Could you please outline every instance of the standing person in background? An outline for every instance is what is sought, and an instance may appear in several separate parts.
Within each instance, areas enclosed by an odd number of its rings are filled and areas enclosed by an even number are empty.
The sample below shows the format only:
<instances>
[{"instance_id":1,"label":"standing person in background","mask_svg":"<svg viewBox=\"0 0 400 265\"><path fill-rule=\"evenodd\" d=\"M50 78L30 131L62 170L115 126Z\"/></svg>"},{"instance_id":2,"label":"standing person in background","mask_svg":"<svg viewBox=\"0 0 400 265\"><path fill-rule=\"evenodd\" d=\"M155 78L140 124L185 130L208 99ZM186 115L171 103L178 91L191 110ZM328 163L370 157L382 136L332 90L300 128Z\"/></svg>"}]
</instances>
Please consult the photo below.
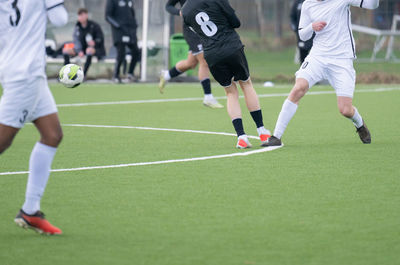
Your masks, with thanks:
<instances>
[{"instance_id":1,"label":"standing person in background","mask_svg":"<svg viewBox=\"0 0 400 265\"><path fill-rule=\"evenodd\" d=\"M166 70L162 71L160 78L160 85L159 83L160 92L163 93L166 82L179 75L189 70L195 68L199 63L199 69L198 76L204 92L204 97L203 104L208 107L215 108L224 108L214 97L211 90L210 71L207 63L204 58L203 45L202 47L201 41L198 35L191 30L188 26L184 24L183 27L183 31L184 37L189 46L189 53L187 59L180 61L172 68L168 71ZM174 7L179 3L181 7L185 4L186 0L168 0L166 5L166 9L170 14L178 16L180 15L180 9Z\"/></svg>"},{"instance_id":2,"label":"standing person in background","mask_svg":"<svg viewBox=\"0 0 400 265\"><path fill-rule=\"evenodd\" d=\"M295 32L297 40L297 46L299 50L300 54L300 64L302 64L312 48L314 36L309 40L305 41L301 40L299 36L298 30L300 19L301 11L303 3L306 0L294 0L291 10L290 16L291 22L291 27L294 32Z\"/></svg>"},{"instance_id":3,"label":"standing person in background","mask_svg":"<svg viewBox=\"0 0 400 265\"><path fill-rule=\"evenodd\" d=\"M107 0L105 16L107 22L111 24L114 44L117 50L117 55L113 78L114 82L118 83L122 83L120 76L120 68L125 59L126 51L126 47L130 48L132 58L128 72L128 78L130 81L134 81L134 71L137 63L140 57L140 52L137 43L137 37L136 33L137 29L137 25L135 16L135 12L133 8L133 0Z\"/></svg>"},{"instance_id":4,"label":"standing person in background","mask_svg":"<svg viewBox=\"0 0 400 265\"><path fill-rule=\"evenodd\" d=\"M0 82L3 89L3 93L0 102L0 154L10 147L16 135L26 122L32 121L40 135L40 140L35 145L30 156L29 171L24 204L14 220L16 224L24 228L30 228L38 232L53 235L63 233L60 229L50 224L41 210L40 203L48 181L53 160L63 136L55 101L48 86L45 70L46 65L45 48L45 35L47 23L47 19L55 26L64 26L68 21L68 15L65 9L63 0L22 0L18 1L12 0L2 0L0 6Z\"/></svg>"},{"instance_id":5,"label":"standing person in background","mask_svg":"<svg viewBox=\"0 0 400 265\"><path fill-rule=\"evenodd\" d=\"M102 30L99 24L95 22L88 19L88 10L84 8L80 8L78 11L78 21L75 27L73 35L74 43L68 43L64 45L63 49L64 63L65 65L70 63L70 56L75 56L77 55L82 58L86 55L87 56L84 68L85 77L92 61L92 57L95 56L100 60L106 55L104 44L104 35Z\"/></svg>"}]
</instances>

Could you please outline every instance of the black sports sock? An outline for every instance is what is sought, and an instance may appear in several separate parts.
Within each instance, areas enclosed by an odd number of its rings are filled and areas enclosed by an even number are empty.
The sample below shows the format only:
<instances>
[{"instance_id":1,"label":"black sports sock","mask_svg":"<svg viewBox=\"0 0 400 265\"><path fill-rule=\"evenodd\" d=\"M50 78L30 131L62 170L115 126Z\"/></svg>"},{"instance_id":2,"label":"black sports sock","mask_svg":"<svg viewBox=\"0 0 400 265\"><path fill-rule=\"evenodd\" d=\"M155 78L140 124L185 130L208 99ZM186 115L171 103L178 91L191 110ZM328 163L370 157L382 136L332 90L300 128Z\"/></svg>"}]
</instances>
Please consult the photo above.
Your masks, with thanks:
<instances>
[{"instance_id":1,"label":"black sports sock","mask_svg":"<svg viewBox=\"0 0 400 265\"><path fill-rule=\"evenodd\" d=\"M92 55L87 55L86 61L84 67L84 75L86 76L88 70L91 64L92 60Z\"/></svg>"},{"instance_id":2,"label":"black sports sock","mask_svg":"<svg viewBox=\"0 0 400 265\"><path fill-rule=\"evenodd\" d=\"M64 59L64 65L66 65L70 63L70 56L67 54L65 54L63 55Z\"/></svg>"},{"instance_id":3,"label":"black sports sock","mask_svg":"<svg viewBox=\"0 0 400 265\"><path fill-rule=\"evenodd\" d=\"M201 83L202 86L204 91L204 94L207 95L211 94L211 82L209 78L202 80Z\"/></svg>"},{"instance_id":4,"label":"black sports sock","mask_svg":"<svg viewBox=\"0 0 400 265\"><path fill-rule=\"evenodd\" d=\"M257 111L250 112L251 115L253 119L256 124L257 128L263 127L264 126L263 121L262 111L261 110L257 110Z\"/></svg>"},{"instance_id":5,"label":"black sports sock","mask_svg":"<svg viewBox=\"0 0 400 265\"><path fill-rule=\"evenodd\" d=\"M243 123L241 118L239 118L232 121L232 122L238 137L245 134L243 126Z\"/></svg>"},{"instance_id":6,"label":"black sports sock","mask_svg":"<svg viewBox=\"0 0 400 265\"><path fill-rule=\"evenodd\" d=\"M169 70L170 77L173 78L178 76L183 73L178 70L177 69L175 65L174 67Z\"/></svg>"}]
</instances>

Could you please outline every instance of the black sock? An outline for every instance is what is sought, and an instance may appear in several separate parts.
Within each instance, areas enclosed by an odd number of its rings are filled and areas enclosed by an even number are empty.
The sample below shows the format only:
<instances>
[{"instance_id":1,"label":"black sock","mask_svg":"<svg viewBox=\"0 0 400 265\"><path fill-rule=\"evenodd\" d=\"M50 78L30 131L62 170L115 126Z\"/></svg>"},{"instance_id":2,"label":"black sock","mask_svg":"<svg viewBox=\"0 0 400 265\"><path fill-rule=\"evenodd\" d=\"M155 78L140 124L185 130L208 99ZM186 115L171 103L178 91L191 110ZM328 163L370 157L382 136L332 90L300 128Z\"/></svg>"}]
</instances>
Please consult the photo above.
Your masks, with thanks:
<instances>
[{"instance_id":1,"label":"black sock","mask_svg":"<svg viewBox=\"0 0 400 265\"><path fill-rule=\"evenodd\" d=\"M70 63L70 56L67 54L65 54L63 55L64 59L64 65L66 65Z\"/></svg>"},{"instance_id":2,"label":"black sock","mask_svg":"<svg viewBox=\"0 0 400 265\"><path fill-rule=\"evenodd\" d=\"M201 83L202 86L204 91L204 94L207 95L211 94L211 82L209 78L202 80Z\"/></svg>"},{"instance_id":3,"label":"black sock","mask_svg":"<svg viewBox=\"0 0 400 265\"><path fill-rule=\"evenodd\" d=\"M175 66L169 70L170 77L173 78L178 76L183 73L181 72L180 72Z\"/></svg>"},{"instance_id":4,"label":"black sock","mask_svg":"<svg viewBox=\"0 0 400 265\"><path fill-rule=\"evenodd\" d=\"M92 59L92 55L87 55L86 61L84 67L84 75L86 76L88 70L91 64Z\"/></svg>"},{"instance_id":5,"label":"black sock","mask_svg":"<svg viewBox=\"0 0 400 265\"><path fill-rule=\"evenodd\" d=\"M250 112L251 115L253 119L256 124L257 128L263 127L264 126L263 121L262 111L261 110L257 110L257 111Z\"/></svg>"},{"instance_id":6,"label":"black sock","mask_svg":"<svg viewBox=\"0 0 400 265\"><path fill-rule=\"evenodd\" d=\"M238 137L245 134L243 126L242 120L243 119L239 118L232 121L232 122Z\"/></svg>"}]
</instances>

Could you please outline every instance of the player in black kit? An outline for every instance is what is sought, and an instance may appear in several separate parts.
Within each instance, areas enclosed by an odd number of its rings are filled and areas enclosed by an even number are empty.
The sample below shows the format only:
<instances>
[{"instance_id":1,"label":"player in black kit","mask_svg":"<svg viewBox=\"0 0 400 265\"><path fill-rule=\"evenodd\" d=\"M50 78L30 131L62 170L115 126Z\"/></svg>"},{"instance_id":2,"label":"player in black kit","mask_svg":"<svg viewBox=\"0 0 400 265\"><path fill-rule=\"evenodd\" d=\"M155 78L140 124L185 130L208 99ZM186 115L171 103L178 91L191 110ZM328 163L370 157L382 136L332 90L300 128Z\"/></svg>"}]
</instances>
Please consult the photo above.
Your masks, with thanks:
<instances>
[{"instance_id":1,"label":"player in black kit","mask_svg":"<svg viewBox=\"0 0 400 265\"><path fill-rule=\"evenodd\" d=\"M301 10L304 0L295 0L293 3L291 10L290 16L291 22L291 27L294 32L295 32L297 39L297 45L299 49L300 53L300 64L304 64L303 63L305 59L308 55L312 47L314 36L311 39L307 41L302 41L299 36L298 29L299 22L300 20Z\"/></svg>"},{"instance_id":2,"label":"player in black kit","mask_svg":"<svg viewBox=\"0 0 400 265\"><path fill-rule=\"evenodd\" d=\"M238 82L243 91L248 109L257 127L257 131L263 146L271 135L270 131L264 128L263 119L258 97L251 82L247 60L244 51L244 47L238 34L234 29L240 27L241 23L227 0L187 0L181 11L185 23L193 29L201 38L204 49L204 56L215 79L225 88L227 96L227 109L238 136L237 148L242 149L252 147L243 129L242 116L239 100L239 96L236 82Z\"/></svg>"},{"instance_id":3,"label":"player in black kit","mask_svg":"<svg viewBox=\"0 0 400 265\"><path fill-rule=\"evenodd\" d=\"M224 108L213 96L211 90L211 84L209 76L210 72L207 63L204 58L203 53L203 48L199 37L197 34L190 30L188 26L184 25L183 30L184 37L189 46L189 50L188 59L180 61L172 68L168 71L166 70L161 72L159 88L161 93L163 93L166 82L175 77L176 77L185 72L196 67L199 63L199 69L198 76L204 91L204 96L203 105L213 108ZM186 0L168 0L166 5L166 9L170 14L180 16L180 9L174 7L179 3L181 7L185 4Z\"/></svg>"}]
</instances>

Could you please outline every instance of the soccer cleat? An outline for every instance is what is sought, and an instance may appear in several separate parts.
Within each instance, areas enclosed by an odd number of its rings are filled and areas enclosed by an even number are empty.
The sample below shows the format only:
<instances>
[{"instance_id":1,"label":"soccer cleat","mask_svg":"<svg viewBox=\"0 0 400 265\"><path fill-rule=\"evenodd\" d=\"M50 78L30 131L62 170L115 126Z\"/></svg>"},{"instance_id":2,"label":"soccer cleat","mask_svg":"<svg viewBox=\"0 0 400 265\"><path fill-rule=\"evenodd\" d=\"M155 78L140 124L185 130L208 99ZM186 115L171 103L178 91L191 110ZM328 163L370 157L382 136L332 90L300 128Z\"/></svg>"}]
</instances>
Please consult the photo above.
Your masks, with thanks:
<instances>
[{"instance_id":1,"label":"soccer cleat","mask_svg":"<svg viewBox=\"0 0 400 265\"><path fill-rule=\"evenodd\" d=\"M371 135L368 128L363 119L363 125L359 128L355 128L357 129L356 133L357 132L359 136L361 141L365 144L370 144L371 142Z\"/></svg>"},{"instance_id":2,"label":"soccer cleat","mask_svg":"<svg viewBox=\"0 0 400 265\"><path fill-rule=\"evenodd\" d=\"M263 142L261 146L265 147L274 146L281 146L282 144L281 140L278 138L274 136L270 136L266 142Z\"/></svg>"},{"instance_id":3,"label":"soccer cleat","mask_svg":"<svg viewBox=\"0 0 400 265\"><path fill-rule=\"evenodd\" d=\"M203 101L203 105L207 107L213 108L215 109L224 108L224 106L219 103L215 98L210 98L212 99L204 99Z\"/></svg>"},{"instance_id":4,"label":"soccer cleat","mask_svg":"<svg viewBox=\"0 0 400 265\"><path fill-rule=\"evenodd\" d=\"M17 225L21 227L26 229L28 228L32 229L41 234L52 235L58 235L62 234L62 231L58 228L50 224L45 218L44 212L38 211L33 215L29 215L27 214L21 209L14 220Z\"/></svg>"},{"instance_id":5,"label":"soccer cleat","mask_svg":"<svg viewBox=\"0 0 400 265\"><path fill-rule=\"evenodd\" d=\"M135 83L133 82L138 82L138 79L132 74L128 74L127 76L128 82Z\"/></svg>"},{"instance_id":6,"label":"soccer cleat","mask_svg":"<svg viewBox=\"0 0 400 265\"><path fill-rule=\"evenodd\" d=\"M258 129L257 129L260 139L260 140L262 143L262 145L267 142L267 141L271 136L271 132L263 127L262 127Z\"/></svg>"},{"instance_id":7,"label":"soccer cleat","mask_svg":"<svg viewBox=\"0 0 400 265\"><path fill-rule=\"evenodd\" d=\"M164 92L164 90L166 85L167 79L166 81L164 71L162 71L160 77L159 86L159 90L162 95Z\"/></svg>"},{"instance_id":8,"label":"soccer cleat","mask_svg":"<svg viewBox=\"0 0 400 265\"><path fill-rule=\"evenodd\" d=\"M247 135L242 135L238 137L238 141L236 147L236 148L243 149L251 148L252 146L248 139Z\"/></svg>"}]
</instances>

